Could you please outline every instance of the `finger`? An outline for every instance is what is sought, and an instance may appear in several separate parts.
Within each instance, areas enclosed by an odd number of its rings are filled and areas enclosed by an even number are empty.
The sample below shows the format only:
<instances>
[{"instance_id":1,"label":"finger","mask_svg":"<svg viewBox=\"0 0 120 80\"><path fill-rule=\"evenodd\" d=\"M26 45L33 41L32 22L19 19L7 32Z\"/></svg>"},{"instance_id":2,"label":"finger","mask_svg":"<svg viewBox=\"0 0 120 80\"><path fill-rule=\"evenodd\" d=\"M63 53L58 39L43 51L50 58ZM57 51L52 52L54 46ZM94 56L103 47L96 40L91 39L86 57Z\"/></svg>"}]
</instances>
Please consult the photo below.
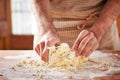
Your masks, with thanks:
<instances>
[{"instance_id":1,"label":"finger","mask_svg":"<svg viewBox=\"0 0 120 80\"><path fill-rule=\"evenodd\" d=\"M96 46L93 46L93 48L86 52L87 53L83 56L88 57L96 50Z\"/></svg>"},{"instance_id":2,"label":"finger","mask_svg":"<svg viewBox=\"0 0 120 80\"><path fill-rule=\"evenodd\" d=\"M86 56L84 57L88 57L98 46L97 40L98 39L94 38L90 40L92 41L88 43L85 48L82 52L81 55Z\"/></svg>"},{"instance_id":3,"label":"finger","mask_svg":"<svg viewBox=\"0 0 120 80\"><path fill-rule=\"evenodd\" d=\"M44 42L42 42L36 46L35 50L39 56L42 52L44 47Z\"/></svg>"},{"instance_id":4,"label":"finger","mask_svg":"<svg viewBox=\"0 0 120 80\"><path fill-rule=\"evenodd\" d=\"M73 45L72 49L75 50L77 50L79 45L81 41L89 32L87 30L83 30L78 36L76 40Z\"/></svg>"},{"instance_id":5,"label":"finger","mask_svg":"<svg viewBox=\"0 0 120 80\"><path fill-rule=\"evenodd\" d=\"M41 59L42 60L46 62L48 62L49 58L49 54L47 53L49 53L49 49L46 49L45 52L43 52Z\"/></svg>"},{"instance_id":6,"label":"finger","mask_svg":"<svg viewBox=\"0 0 120 80\"><path fill-rule=\"evenodd\" d=\"M39 56L40 51L39 47L39 43L35 48L35 50Z\"/></svg>"},{"instance_id":7,"label":"finger","mask_svg":"<svg viewBox=\"0 0 120 80\"><path fill-rule=\"evenodd\" d=\"M54 39L52 40L46 41L47 46L50 47L54 45L56 46L60 45L60 40Z\"/></svg>"},{"instance_id":8,"label":"finger","mask_svg":"<svg viewBox=\"0 0 120 80\"><path fill-rule=\"evenodd\" d=\"M46 62L49 60L49 51L48 47L50 46L49 41L46 41L45 44L45 46L43 50L41 59Z\"/></svg>"},{"instance_id":9,"label":"finger","mask_svg":"<svg viewBox=\"0 0 120 80\"><path fill-rule=\"evenodd\" d=\"M60 42L59 42L55 44L55 46L59 46L60 44Z\"/></svg>"},{"instance_id":10,"label":"finger","mask_svg":"<svg viewBox=\"0 0 120 80\"><path fill-rule=\"evenodd\" d=\"M46 39L43 50L42 51L42 55L41 59L46 62L49 60L49 48L47 47L49 47L56 44L56 45L60 44L60 42L56 40L50 41L51 40L47 41Z\"/></svg>"},{"instance_id":11,"label":"finger","mask_svg":"<svg viewBox=\"0 0 120 80\"><path fill-rule=\"evenodd\" d=\"M86 45L86 48L82 51L81 55L86 57L91 54L91 53L95 48L96 47L95 44L95 39L94 38L90 40L92 41L90 42Z\"/></svg>"},{"instance_id":12,"label":"finger","mask_svg":"<svg viewBox=\"0 0 120 80\"><path fill-rule=\"evenodd\" d=\"M88 51L83 53L86 53L82 56L89 57L90 56L95 49L96 48L93 48L91 49Z\"/></svg>"},{"instance_id":13,"label":"finger","mask_svg":"<svg viewBox=\"0 0 120 80\"><path fill-rule=\"evenodd\" d=\"M92 33L89 33L88 36L87 36L83 39L79 45L78 50L79 55L80 55L82 51L86 46L88 43L94 36Z\"/></svg>"}]
</instances>

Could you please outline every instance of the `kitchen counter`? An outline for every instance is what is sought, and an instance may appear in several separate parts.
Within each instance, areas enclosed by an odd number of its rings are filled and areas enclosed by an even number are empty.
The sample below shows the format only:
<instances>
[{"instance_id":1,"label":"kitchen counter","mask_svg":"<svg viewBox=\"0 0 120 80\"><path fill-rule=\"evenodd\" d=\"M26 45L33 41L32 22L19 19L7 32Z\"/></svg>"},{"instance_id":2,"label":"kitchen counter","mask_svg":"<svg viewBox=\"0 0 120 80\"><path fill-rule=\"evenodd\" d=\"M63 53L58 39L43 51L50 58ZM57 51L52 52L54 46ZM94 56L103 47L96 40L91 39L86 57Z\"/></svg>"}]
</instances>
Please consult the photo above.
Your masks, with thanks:
<instances>
[{"instance_id":1,"label":"kitchen counter","mask_svg":"<svg viewBox=\"0 0 120 80\"><path fill-rule=\"evenodd\" d=\"M20 73L16 74L17 73L14 73L18 71L12 71L14 70L10 69L10 66L15 64L26 58L26 56L36 56L38 57L34 51L30 50L0 50L0 80L35 80L37 79L32 79L33 75L32 77L30 73L26 74L23 73L25 72L21 72L21 74ZM113 73L109 75L95 76L92 78L90 78L86 76L83 77L85 78L77 78L77 79L75 78L74 80L120 80L120 67L117 71L117 73ZM96 53L109 54L107 55L111 54L115 54L120 55L120 51L111 51L105 50L103 51L96 51L92 54L92 58L93 57L97 55L98 56ZM18 78L14 78L12 79L8 77L10 77L14 76L12 77L18 76L16 75L22 75L17 77ZM10 70L8 72L9 76L7 75L6 70L6 69ZM120 57L119 56L118 61L120 61ZM58 80L57 78L56 80Z\"/></svg>"}]
</instances>

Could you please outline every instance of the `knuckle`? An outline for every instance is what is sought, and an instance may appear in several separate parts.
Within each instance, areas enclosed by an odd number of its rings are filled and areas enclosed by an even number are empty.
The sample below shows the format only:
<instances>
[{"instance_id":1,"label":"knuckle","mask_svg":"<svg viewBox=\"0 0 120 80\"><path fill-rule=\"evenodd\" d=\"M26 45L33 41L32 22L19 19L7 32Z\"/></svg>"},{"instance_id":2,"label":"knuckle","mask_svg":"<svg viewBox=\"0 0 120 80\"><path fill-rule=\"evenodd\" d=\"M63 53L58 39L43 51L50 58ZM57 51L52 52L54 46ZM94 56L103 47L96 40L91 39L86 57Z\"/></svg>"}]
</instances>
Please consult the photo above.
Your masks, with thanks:
<instances>
[{"instance_id":1,"label":"knuckle","mask_svg":"<svg viewBox=\"0 0 120 80\"><path fill-rule=\"evenodd\" d=\"M98 44L98 41L95 37L93 38L94 44Z\"/></svg>"},{"instance_id":2,"label":"knuckle","mask_svg":"<svg viewBox=\"0 0 120 80\"><path fill-rule=\"evenodd\" d=\"M76 42L78 44L80 42L81 38L79 37Z\"/></svg>"},{"instance_id":3,"label":"knuckle","mask_svg":"<svg viewBox=\"0 0 120 80\"><path fill-rule=\"evenodd\" d=\"M89 42L87 46L88 47L92 47L93 43L91 42Z\"/></svg>"},{"instance_id":4,"label":"knuckle","mask_svg":"<svg viewBox=\"0 0 120 80\"><path fill-rule=\"evenodd\" d=\"M90 36L93 37L95 37L93 33L91 32L90 31Z\"/></svg>"},{"instance_id":5,"label":"knuckle","mask_svg":"<svg viewBox=\"0 0 120 80\"><path fill-rule=\"evenodd\" d=\"M74 50L77 50L78 46L76 45L74 46L73 47L72 49Z\"/></svg>"},{"instance_id":6,"label":"knuckle","mask_svg":"<svg viewBox=\"0 0 120 80\"><path fill-rule=\"evenodd\" d=\"M80 46L78 49L79 54L82 50L82 48Z\"/></svg>"},{"instance_id":7,"label":"knuckle","mask_svg":"<svg viewBox=\"0 0 120 80\"><path fill-rule=\"evenodd\" d=\"M82 54L86 54L88 51L86 49L82 51Z\"/></svg>"},{"instance_id":8,"label":"knuckle","mask_svg":"<svg viewBox=\"0 0 120 80\"><path fill-rule=\"evenodd\" d=\"M81 45L81 46L86 44L86 42L87 41L83 40L80 45Z\"/></svg>"},{"instance_id":9,"label":"knuckle","mask_svg":"<svg viewBox=\"0 0 120 80\"><path fill-rule=\"evenodd\" d=\"M88 30L84 30L84 31L87 35L89 32Z\"/></svg>"},{"instance_id":10,"label":"knuckle","mask_svg":"<svg viewBox=\"0 0 120 80\"><path fill-rule=\"evenodd\" d=\"M85 34L89 33L88 30L84 30L80 33Z\"/></svg>"}]
</instances>

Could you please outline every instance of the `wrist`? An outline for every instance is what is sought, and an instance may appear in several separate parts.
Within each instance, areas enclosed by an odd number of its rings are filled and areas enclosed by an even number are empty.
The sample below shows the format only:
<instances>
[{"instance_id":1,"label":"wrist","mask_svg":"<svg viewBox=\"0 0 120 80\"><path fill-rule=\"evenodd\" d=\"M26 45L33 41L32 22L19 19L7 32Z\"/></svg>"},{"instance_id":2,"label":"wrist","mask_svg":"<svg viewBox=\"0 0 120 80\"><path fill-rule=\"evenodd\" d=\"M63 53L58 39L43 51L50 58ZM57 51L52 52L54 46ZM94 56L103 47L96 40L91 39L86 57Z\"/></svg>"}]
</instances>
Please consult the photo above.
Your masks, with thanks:
<instances>
[{"instance_id":1,"label":"wrist","mask_svg":"<svg viewBox=\"0 0 120 80\"><path fill-rule=\"evenodd\" d=\"M98 40L99 42L101 39L108 30L108 28L109 30L111 26L114 21L114 20L109 17L106 16L102 17L101 15L100 19L99 17L95 24L91 27L90 31L94 33L94 34Z\"/></svg>"},{"instance_id":2,"label":"wrist","mask_svg":"<svg viewBox=\"0 0 120 80\"><path fill-rule=\"evenodd\" d=\"M51 23L43 23L39 25L38 24L37 30L38 30L37 34L43 35L47 33L48 32L52 32L56 33L56 31L54 25Z\"/></svg>"},{"instance_id":3,"label":"wrist","mask_svg":"<svg viewBox=\"0 0 120 80\"><path fill-rule=\"evenodd\" d=\"M36 34L34 36L34 46L36 46L38 44L42 41L46 40L50 40L54 38L55 39L59 39L59 36L56 31L55 31L51 29L46 29L48 30L42 30L42 32L36 32Z\"/></svg>"}]
</instances>

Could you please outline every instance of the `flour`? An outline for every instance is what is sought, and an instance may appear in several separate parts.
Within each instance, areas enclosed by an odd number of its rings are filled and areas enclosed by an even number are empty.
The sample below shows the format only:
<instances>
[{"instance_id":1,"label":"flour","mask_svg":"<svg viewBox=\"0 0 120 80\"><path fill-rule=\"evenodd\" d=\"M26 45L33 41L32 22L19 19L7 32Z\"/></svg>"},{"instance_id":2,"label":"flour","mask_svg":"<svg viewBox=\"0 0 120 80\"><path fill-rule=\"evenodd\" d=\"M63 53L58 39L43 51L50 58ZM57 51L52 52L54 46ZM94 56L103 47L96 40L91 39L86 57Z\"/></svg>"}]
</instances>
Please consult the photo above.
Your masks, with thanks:
<instances>
[{"instance_id":1,"label":"flour","mask_svg":"<svg viewBox=\"0 0 120 80\"><path fill-rule=\"evenodd\" d=\"M116 74L120 74L120 55L115 54L111 54L103 53L99 51L92 52L94 53L89 57L87 59L83 57L76 57L74 52L70 52L69 46L67 45L64 45L64 50L66 46L67 46L67 49L62 51L65 51L60 53L58 53L56 54L58 58L66 59L64 58L66 58L68 62L63 64L58 60L60 59L54 59L53 54L48 55L52 58L48 63L46 63L40 60L41 59L37 56L34 56L37 54L33 53L34 54L29 56L27 55L23 55L24 58L23 58L16 60L16 58L12 59L11 58L12 56L9 57L9 56L5 58L4 62L0 62L0 71L2 71L2 75L6 76L9 80L78 80L82 79L87 80L94 79L92 78L97 77ZM60 64L53 64L53 62L57 62ZM72 65L68 65L72 63L73 62L75 63L71 66ZM53 50L56 47L52 47ZM63 52L66 52L67 50L67 54L66 54ZM12 63L15 61L16 61L16 63ZM64 53L63 55L60 54ZM71 60L72 60L74 61L71 62ZM62 48L58 49L61 50L61 49ZM16 56L19 57L19 56L20 55ZM69 56L72 55L71 57ZM15 57L14 55L13 57ZM63 59L62 61L64 61ZM76 63L74 62L76 61ZM69 54L70 53L72 54ZM71 58L68 58L69 57ZM75 58L75 61L74 60ZM55 60L57 61L54 61ZM70 63L69 61L70 60ZM51 64L53 65L50 65Z\"/></svg>"}]
</instances>

